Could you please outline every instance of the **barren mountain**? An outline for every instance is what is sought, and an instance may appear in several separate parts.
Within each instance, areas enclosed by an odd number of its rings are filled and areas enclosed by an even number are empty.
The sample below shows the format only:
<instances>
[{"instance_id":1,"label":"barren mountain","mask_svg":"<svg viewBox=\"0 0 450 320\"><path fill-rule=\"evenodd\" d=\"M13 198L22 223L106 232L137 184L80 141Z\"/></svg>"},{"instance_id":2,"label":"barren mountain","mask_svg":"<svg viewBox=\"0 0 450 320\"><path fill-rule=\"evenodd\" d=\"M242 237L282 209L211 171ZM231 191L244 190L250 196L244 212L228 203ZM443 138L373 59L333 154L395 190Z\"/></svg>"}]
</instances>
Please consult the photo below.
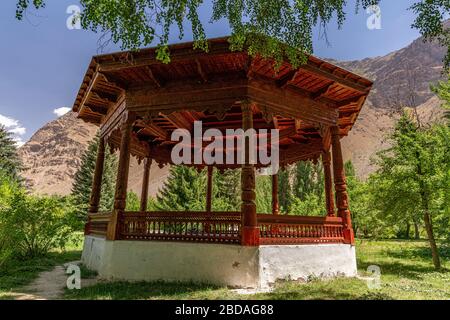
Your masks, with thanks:
<instances>
[{"instance_id":1,"label":"barren mountain","mask_svg":"<svg viewBox=\"0 0 450 320\"><path fill-rule=\"evenodd\" d=\"M26 144L19 149L19 154L23 161L26 167L24 174L28 185L31 190L38 194L52 194L65 195L70 194L74 175L81 163L81 156L96 133L98 128L94 125L88 124L76 118L76 114L71 112L55 120L50 122L36 132ZM142 179L143 166L138 164L136 160L132 158L130 166L129 188L138 194L140 194ZM159 188L163 183L168 173L168 168L159 169L156 165L151 167L151 180L149 192L152 196L156 194Z\"/></svg>"},{"instance_id":2,"label":"barren mountain","mask_svg":"<svg viewBox=\"0 0 450 320\"><path fill-rule=\"evenodd\" d=\"M374 81L374 86L355 126L348 136L343 140L344 154L347 160L352 160L360 177L366 177L375 169L370 163L370 159L377 151L388 147L385 137L392 129L400 109L405 107L417 108L422 123L429 123L437 121L443 117L443 112L440 106L440 102L430 89L430 84L434 84L443 79L442 68L445 49L435 43L424 42L421 37L406 47L382 57L369 58L358 61L342 62L332 61L343 67L365 76Z\"/></svg>"},{"instance_id":3,"label":"barren mountain","mask_svg":"<svg viewBox=\"0 0 450 320\"><path fill-rule=\"evenodd\" d=\"M332 61L350 70L363 75L375 81L373 90L354 128L343 141L345 159L352 159L360 176L365 177L374 170L369 160L376 152L388 146L385 140L386 134L390 132L399 114L394 111L401 107L418 107L421 120L425 123L433 122L443 117L439 101L428 88L430 84L442 79L442 61L445 50L434 43L424 43L420 38L405 48L382 57L364 59L359 61L341 62ZM20 155L28 168L24 174L30 187L35 193L64 195L70 193L73 177L80 163L80 156L96 133L96 128L77 119L74 114L70 113L49 123L35 133L31 139L20 150ZM154 165L151 170L150 194L154 196L168 175L168 168L161 169ZM129 188L139 194L141 185L142 167L133 159L131 164Z\"/></svg>"}]
</instances>

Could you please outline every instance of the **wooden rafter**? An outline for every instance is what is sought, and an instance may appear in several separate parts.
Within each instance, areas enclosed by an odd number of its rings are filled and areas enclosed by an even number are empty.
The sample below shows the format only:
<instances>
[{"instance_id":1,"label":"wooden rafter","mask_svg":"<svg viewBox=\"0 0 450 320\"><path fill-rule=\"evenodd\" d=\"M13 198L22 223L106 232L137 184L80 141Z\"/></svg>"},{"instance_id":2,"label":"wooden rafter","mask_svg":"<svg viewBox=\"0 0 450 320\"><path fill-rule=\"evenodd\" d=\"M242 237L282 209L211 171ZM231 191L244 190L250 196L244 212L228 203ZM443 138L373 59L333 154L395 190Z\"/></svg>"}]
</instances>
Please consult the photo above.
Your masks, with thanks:
<instances>
[{"instance_id":1,"label":"wooden rafter","mask_svg":"<svg viewBox=\"0 0 450 320\"><path fill-rule=\"evenodd\" d=\"M195 59L197 70L198 73L202 80L202 81L206 83L208 81L208 77L202 66L200 59Z\"/></svg>"},{"instance_id":2,"label":"wooden rafter","mask_svg":"<svg viewBox=\"0 0 450 320\"><path fill-rule=\"evenodd\" d=\"M146 70L148 75L154 84L159 88L163 87L164 84L163 83L160 79L157 78L152 70L151 66L145 66L145 70Z\"/></svg>"}]
</instances>

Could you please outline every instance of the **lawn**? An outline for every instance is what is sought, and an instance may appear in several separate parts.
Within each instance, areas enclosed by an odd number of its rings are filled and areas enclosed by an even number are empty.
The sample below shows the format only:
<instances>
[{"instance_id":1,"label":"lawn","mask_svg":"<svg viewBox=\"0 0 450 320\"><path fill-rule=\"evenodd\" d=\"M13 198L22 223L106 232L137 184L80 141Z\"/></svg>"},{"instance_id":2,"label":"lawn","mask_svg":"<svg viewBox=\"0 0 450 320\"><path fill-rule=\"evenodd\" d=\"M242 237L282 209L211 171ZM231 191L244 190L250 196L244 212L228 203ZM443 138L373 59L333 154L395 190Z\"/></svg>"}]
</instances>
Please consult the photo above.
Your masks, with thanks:
<instances>
[{"instance_id":1,"label":"lawn","mask_svg":"<svg viewBox=\"0 0 450 320\"><path fill-rule=\"evenodd\" d=\"M444 270L436 273L432 265L430 252L426 241L379 241L357 240L357 248L358 268L361 276L367 276L367 268L372 265L378 266L381 270L381 281L379 289L369 289L366 280L340 278L332 280L313 280L307 283L291 282L279 283L272 292L247 295L243 295L227 288L210 285L187 283L165 283L159 282L147 283L143 282L135 283L118 282L110 283L102 282L94 286L72 291L66 290L65 297L69 299L296 299L422 299L450 299L450 245L440 244L441 257Z\"/></svg>"}]
</instances>

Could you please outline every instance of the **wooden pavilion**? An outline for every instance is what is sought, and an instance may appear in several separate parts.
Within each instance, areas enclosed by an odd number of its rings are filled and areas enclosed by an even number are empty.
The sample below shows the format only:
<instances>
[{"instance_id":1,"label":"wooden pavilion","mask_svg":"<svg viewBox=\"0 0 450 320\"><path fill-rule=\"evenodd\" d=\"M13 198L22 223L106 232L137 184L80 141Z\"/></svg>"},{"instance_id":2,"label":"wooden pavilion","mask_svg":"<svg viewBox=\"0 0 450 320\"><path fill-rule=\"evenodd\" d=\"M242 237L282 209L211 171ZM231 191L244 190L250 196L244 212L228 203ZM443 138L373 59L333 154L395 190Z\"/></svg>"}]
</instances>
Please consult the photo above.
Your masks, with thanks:
<instances>
[{"instance_id":1,"label":"wooden pavilion","mask_svg":"<svg viewBox=\"0 0 450 320\"><path fill-rule=\"evenodd\" d=\"M355 122L372 86L371 81L310 55L307 63L296 69L285 61L276 72L272 61L250 56L245 52L230 52L227 38L209 40L209 53L193 49L193 43L170 45L171 63L163 64L157 60L154 48L95 56L89 66L73 108L83 120L100 126L100 141L90 203L89 216L85 231L86 237L101 239L107 243L124 241L131 244L128 250L132 250L132 242L182 242L197 245L215 244L254 247L273 245L295 246L302 245L336 244L352 246L354 242L340 139L348 134ZM193 132L194 121L201 121L204 130L215 128L225 133L226 129L279 129L279 159L282 167L301 161L323 161L326 200L323 217L302 217L302 213L296 212L289 215L279 215L277 175L273 175L272 213L257 214L255 200L255 177L257 168L264 167L262 163L237 165L222 165L192 164L199 169L208 168L208 182L205 212L147 212L149 175L152 162L162 166L172 164L171 151L177 142L171 141L171 133L178 128ZM220 169L241 169L242 205L240 212L211 212L212 171L214 166ZM98 213L105 149L106 144L119 152L119 167L117 177L114 210L106 213ZM144 162L140 212L125 212L130 155ZM122 273L118 278L127 278ZM112 271L108 277L115 277Z\"/></svg>"}]
</instances>

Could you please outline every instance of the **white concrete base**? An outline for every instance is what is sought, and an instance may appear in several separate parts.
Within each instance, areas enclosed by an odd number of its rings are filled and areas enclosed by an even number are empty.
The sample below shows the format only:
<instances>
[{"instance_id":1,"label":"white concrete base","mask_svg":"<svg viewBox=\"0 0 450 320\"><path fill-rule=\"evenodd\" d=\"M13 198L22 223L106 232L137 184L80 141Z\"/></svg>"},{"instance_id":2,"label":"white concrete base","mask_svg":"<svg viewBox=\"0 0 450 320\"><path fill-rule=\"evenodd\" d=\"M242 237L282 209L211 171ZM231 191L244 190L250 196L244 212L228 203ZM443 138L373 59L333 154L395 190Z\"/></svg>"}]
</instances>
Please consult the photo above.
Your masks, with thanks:
<instances>
[{"instance_id":1,"label":"white concrete base","mask_svg":"<svg viewBox=\"0 0 450 320\"><path fill-rule=\"evenodd\" d=\"M103 238L91 236L86 236L82 256L82 262L89 268L98 272L100 277L110 280L147 281L163 280L168 281L190 281L201 282L240 288L266 288L277 281L282 280L307 280L312 277L357 276L355 250L353 246L341 244L299 245L275 245L255 247L245 247L237 245L171 242L141 241L107 241Z\"/></svg>"}]
</instances>

